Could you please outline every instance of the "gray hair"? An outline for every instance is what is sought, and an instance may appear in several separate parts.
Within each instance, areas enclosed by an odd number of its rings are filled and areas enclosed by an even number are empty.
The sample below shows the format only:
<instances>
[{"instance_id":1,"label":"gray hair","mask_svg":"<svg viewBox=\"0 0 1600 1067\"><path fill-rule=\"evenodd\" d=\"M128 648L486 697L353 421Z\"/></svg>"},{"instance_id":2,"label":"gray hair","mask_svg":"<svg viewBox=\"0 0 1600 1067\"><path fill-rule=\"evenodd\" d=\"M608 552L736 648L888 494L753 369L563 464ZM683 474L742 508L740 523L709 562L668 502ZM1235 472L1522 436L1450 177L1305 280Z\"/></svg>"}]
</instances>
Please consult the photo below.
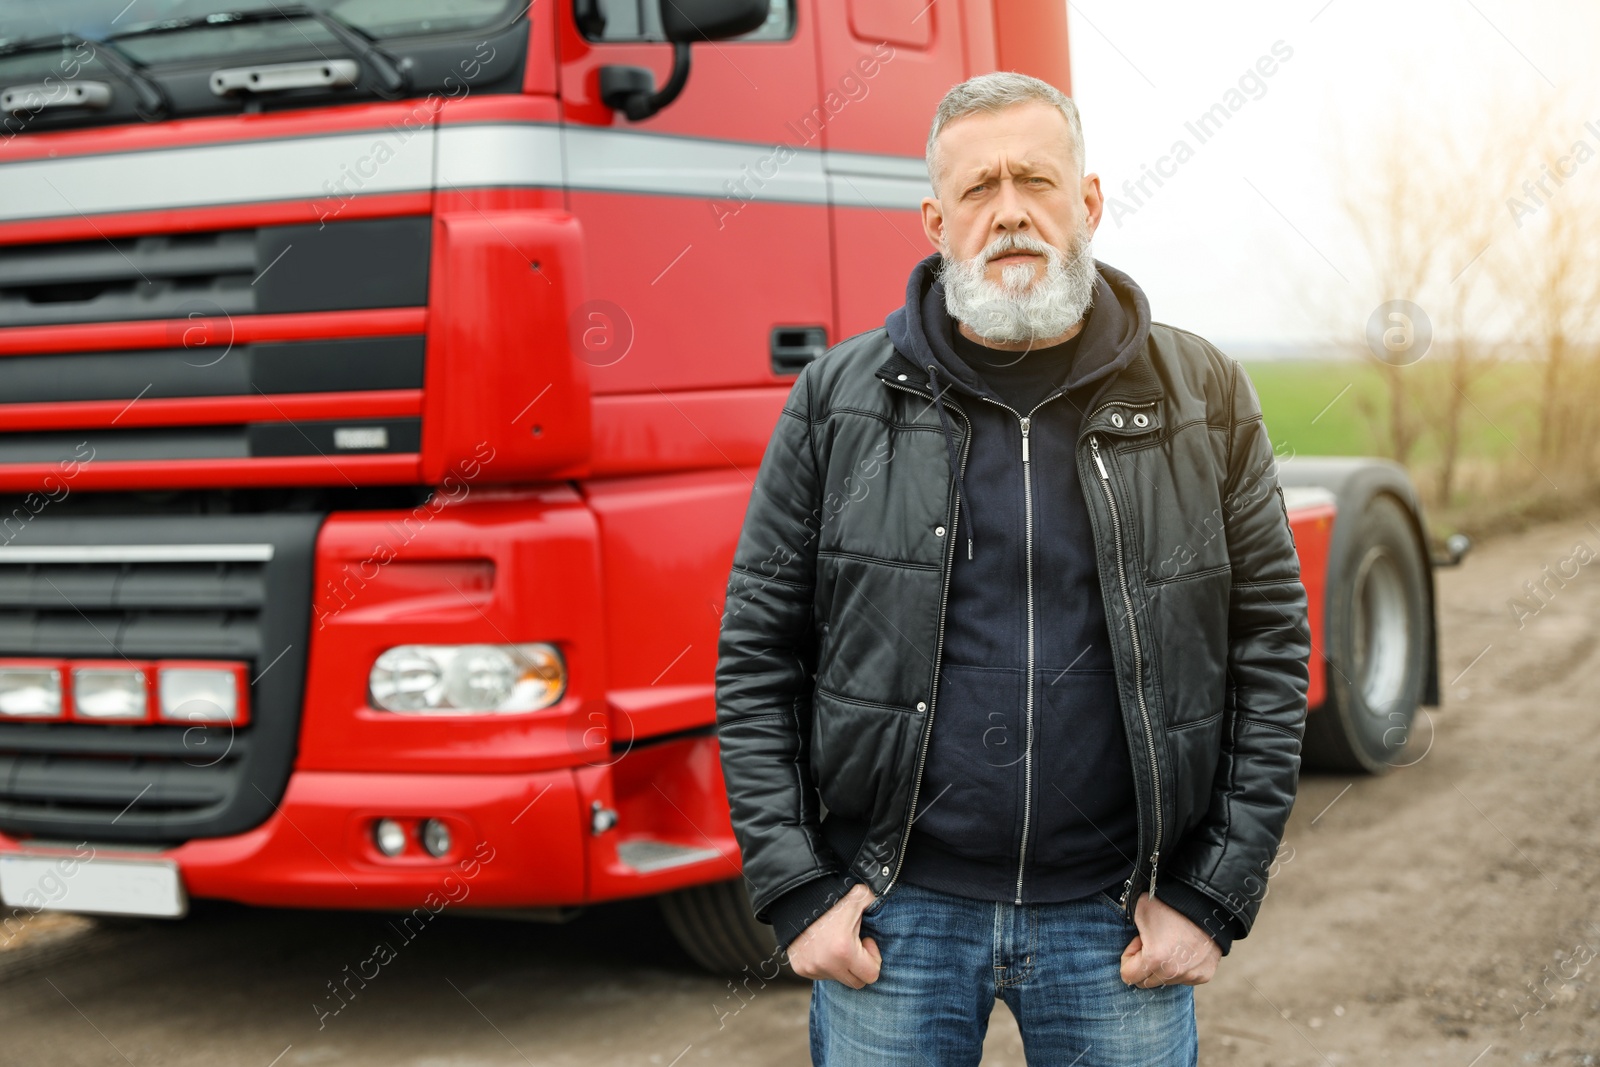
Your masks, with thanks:
<instances>
[{"instance_id":1,"label":"gray hair","mask_svg":"<svg viewBox=\"0 0 1600 1067\"><path fill-rule=\"evenodd\" d=\"M939 164L937 138L946 126L956 119L980 112L993 113L1018 104L1034 101L1048 103L1062 114L1069 126L1075 159L1081 178L1085 167L1084 139L1078 111L1072 99L1053 86L1035 77L1015 72L1004 71L976 76L951 88L942 99L936 111L926 144L926 159L930 183L937 196Z\"/></svg>"}]
</instances>

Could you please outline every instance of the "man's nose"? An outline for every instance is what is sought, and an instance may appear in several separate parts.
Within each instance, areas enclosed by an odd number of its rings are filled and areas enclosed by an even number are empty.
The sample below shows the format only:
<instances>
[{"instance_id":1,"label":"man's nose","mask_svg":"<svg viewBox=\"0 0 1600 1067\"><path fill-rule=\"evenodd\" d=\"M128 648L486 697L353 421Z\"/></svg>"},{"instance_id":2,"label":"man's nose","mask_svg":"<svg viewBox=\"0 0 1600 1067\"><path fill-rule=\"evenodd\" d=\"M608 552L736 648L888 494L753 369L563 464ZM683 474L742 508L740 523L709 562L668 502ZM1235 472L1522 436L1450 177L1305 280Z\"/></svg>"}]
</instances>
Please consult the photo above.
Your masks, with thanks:
<instances>
[{"instance_id":1,"label":"man's nose","mask_svg":"<svg viewBox=\"0 0 1600 1067\"><path fill-rule=\"evenodd\" d=\"M1031 222L1025 201L1017 193L1012 183L1003 181L1000 185L999 193L996 202L996 211L994 219L994 228L996 232L1027 232L1031 230Z\"/></svg>"}]
</instances>

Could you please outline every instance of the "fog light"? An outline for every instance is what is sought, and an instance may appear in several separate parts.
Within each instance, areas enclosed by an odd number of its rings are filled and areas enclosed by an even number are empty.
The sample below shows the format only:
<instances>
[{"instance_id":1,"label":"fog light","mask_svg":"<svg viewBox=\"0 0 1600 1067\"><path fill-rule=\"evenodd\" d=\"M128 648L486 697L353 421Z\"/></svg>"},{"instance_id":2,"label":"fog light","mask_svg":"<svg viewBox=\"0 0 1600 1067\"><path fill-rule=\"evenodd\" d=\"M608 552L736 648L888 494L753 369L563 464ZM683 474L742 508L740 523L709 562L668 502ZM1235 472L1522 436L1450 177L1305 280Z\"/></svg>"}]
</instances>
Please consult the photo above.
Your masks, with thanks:
<instances>
[{"instance_id":1,"label":"fog light","mask_svg":"<svg viewBox=\"0 0 1600 1067\"><path fill-rule=\"evenodd\" d=\"M122 667L111 668L89 667L73 669L73 704L75 717L103 721L136 721L148 718L148 688L145 672L141 669Z\"/></svg>"},{"instance_id":2,"label":"fog light","mask_svg":"<svg viewBox=\"0 0 1600 1067\"><path fill-rule=\"evenodd\" d=\"M23 718L58 718L61 713L61 669L54 667L7 667L0 670L0 716Z\"/></svg>"},{"instance_id":3,"label":"fog light","mask_svg":"<svg viewBox=\"0 0 1600 1067\"><path fill-rule=\"evenodd\" d=\"M424 848L434 858L443 857L449 851L451 844L451 836L448 828L442 821L435 819L427 819L421 825L420 839Z\"/></svg>"},{"instance_id":4,"label":"fog light","mask_svg":"<svg viewBox=\"0 0 1600 1067\"><path fill-rule=\"evenodd\" d=\"M162 667L159 672L160 715L163 719L199 723L233 723L239 718L238 682L234 671L229 668L195 667Z\"/></svg>"},{"instance_id":5,"label":"fog light","mask_svg":"<svg viewBox=\"0 0 1600 1067\"><path fill-rule=\"evenodd\" d=\"M389 857L397 856L404 851L406 843L406 834L403 828L397 821L390 819L382 819L377 822L374 829L374 841L380 852Z\"/></svg>"}]
</instances>

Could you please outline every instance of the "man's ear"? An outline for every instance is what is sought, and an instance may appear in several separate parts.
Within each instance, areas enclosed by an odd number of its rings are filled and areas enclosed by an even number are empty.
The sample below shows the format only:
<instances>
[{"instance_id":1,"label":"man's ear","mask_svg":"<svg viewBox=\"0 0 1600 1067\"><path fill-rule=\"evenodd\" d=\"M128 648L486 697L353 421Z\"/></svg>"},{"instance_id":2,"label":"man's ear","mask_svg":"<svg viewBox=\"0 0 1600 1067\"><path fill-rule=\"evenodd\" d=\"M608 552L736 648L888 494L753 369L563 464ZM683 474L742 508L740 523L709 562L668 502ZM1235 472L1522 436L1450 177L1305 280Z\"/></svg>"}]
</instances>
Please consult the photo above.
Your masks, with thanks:
<instances>
[{"instance_id":1,"label":"man's ear","mask_svg":"<svg viewBox=\"0 0 1600 1067\"><path fill-rule=\"evenodd\" d=\"M1103 214L1105 204L1098 174L1089 172L1081 180L1080 185L1088 218L1088 225L1091 235L1097 230Z\"/></svg>"},{"instance_id":2,"label":"man's ear","mask_svg":"<svg viewBox=\"0 0 1600 1067\"><path fill-rule=\"evenodd\" d=\"M925 234L936 251L942 251L944 243L944 222L941 204L937 198L926 197L921 201L922 219Z\"/></svg>"}]
</instances>

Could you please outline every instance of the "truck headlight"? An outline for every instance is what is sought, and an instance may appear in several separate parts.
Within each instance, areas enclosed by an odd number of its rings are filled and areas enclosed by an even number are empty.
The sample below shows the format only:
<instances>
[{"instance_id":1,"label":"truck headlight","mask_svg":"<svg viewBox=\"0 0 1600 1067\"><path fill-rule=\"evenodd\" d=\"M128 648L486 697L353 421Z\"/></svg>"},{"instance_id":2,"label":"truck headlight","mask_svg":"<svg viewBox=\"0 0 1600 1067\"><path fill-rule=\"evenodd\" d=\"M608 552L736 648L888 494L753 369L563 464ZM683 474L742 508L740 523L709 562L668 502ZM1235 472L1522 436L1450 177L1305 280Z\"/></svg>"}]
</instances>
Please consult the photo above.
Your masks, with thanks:
<instances>
[{"instance_id":1,"label":"truck headlight","mask_svg":"<svg viewBox=\"0 0 1600 1067\"><path fill-rule=\"evenodd\" d=\"M555 704L565 692L566 676L564 661L556 647L546 644L511 645L405 645L387 649L376 660L369 674L369 699L372 706L387 711L405 713L521 712L541 709Z\"/></svg>"}]
</instances>

